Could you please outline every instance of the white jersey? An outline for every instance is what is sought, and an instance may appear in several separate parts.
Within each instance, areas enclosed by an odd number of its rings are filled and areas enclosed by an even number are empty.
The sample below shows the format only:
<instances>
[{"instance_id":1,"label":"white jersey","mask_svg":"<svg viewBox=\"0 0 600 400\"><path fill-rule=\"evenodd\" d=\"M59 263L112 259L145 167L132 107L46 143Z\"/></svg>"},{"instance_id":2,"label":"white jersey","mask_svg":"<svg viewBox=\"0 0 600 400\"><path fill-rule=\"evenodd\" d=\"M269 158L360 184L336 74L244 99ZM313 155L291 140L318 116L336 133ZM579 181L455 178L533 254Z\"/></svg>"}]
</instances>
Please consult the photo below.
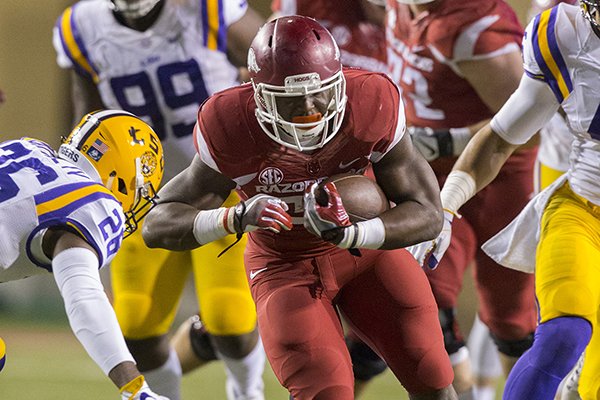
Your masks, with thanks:
<instances>
[{"instance_id":1,"label":"white jersey","mask_svg":"<svg viewBox=\"0 0 600 400\"><path fill-rule=\"evenodd\" d=\"M482 246L483 250L497 262L507 267L526 272L534 273L536 248L539 239L541 219L547 203L554 192L568 180L572 191L600 206L600 98L598 94L600 90L600 42L578 6L561 4L536 16L527 28L523 48L525 72L530 77L546 83L566 113L566 119L572 138L568 172L532 199L515 220ZM523 129L523 138L517 134L511 135L511 127L502 128L502 123L496 120L506 107L510 108L511 99L492 121L492 128L511 143L523 143L539 128L532 125L530 131ZM525 111L509 109L506 114L522 112L524 120L537 118L544 110Z\"/></svg>"},{"instance_id":2,"label":"white jersey","mask_svg":"<svg viewBox=\"0 0 600 400\"><path fill-rule=\"evenodd\" d=\"M56 152L45 143L32 139L22 139L0 143L0 234L2 238L0 242L0 283L23 278L51 270L51 263L41 250L41 237L47 228L58 225L67 226L79 233L95 250L99 257L99 268L109 263L120 248L125 224L125 219L121 205L110 191L93 180L80 169L67 161L57 158Z\"/></svg>"},{"instance_id":3,"label":"white jersey","mask_svg":"<svg viewBox=\"0 0 600 400\"><path fill-rule=\"evenodd\" d=\"M561 4L542 13L533 19L527 28L523 46L525 71L528 76L547 83L565 112L568 126L573 136L569 160L568 178L573 191L600 206L600 170L598 162L600 155L600 83L598 77L600 73L600 52L599 39L592 30L590 23L582 15L580 7Z\"/></svg>"},{"instance_id":4,"label":"white jersey","mask_svg":"<svg viewBox=\"0 0 600 400\"><path fill-rule=\"evenodd\" d=\"M110 9L107 0L83 0L66 9L58 20L54 32L54 46L58 54L57 61L62 68L73 68L80 74L93 80L97 86L106 108L124 109L137 115L153 126L162 142L165 156L165 181L169 179L188 166L195 153L191 138L199 106L207 97L215 92L237 84L238 69L228 61L226 53L227 27L243 16L247 9L247 2L238 0L167 0L156 22L144 32L133 30L119 23Z\"/></svg>"}]
</instances>

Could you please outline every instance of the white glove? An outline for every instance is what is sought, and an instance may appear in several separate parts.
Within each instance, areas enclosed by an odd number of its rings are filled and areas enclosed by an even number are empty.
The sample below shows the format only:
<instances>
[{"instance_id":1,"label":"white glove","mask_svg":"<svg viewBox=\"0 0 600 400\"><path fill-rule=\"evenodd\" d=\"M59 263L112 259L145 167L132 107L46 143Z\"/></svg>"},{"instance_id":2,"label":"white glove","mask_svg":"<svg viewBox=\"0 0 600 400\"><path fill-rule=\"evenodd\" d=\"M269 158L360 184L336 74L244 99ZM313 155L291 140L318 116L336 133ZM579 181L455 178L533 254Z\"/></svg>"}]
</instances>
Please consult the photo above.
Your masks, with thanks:
<instances>
[{"instance_id":1,"label":"white glove","mask_svg":"<svg viewBox=\"0 0 600 400\"><path fill-rule=\"evenodd\" d=\"M419 127L411 126L407 128L412 140L413 144L419 151L427 161L432 161L440 157L453 156L458 156L463 151L471 137L470 128L453 128L445 130L434 130L428 127Z\"/></svg>"},{"instance_id":2,"label":"white glove","mask_svg":"<svg viewBox=\"0 0 600 400\"><path fill-rule=\"evenodd\" d=\"M121 400L169 400L167 397L161 396L153 392L145 381L144 377L140 375L136 378L121 388Z\"/></svg>"},{"instance_id":3,"label":"white glove","mask_svg":"<svg viewBox=\"0 0 600 400\"><path fill-rule=\"evenodd\" d=\"M227 227L227 231L239 233L248 232L260 229L266 229L278 234L283 230L291 230L293 226L292 221L292 217L287 213L288 207L284 201L276 197L264 194L257 194L249 199L239 203L230 210L233 211L233 219L230 220L231 225Z\"/></svg>"},{"instance_id":4,"label":"white glove","mask_svg":"<svg viewBox=\"0 0 600 400\"><path fill-rule=\"evenodd\" d=\"M444 208L444 222L442 230L438 236L438 237L433 240L420 243L406 248L413 256L422 267L427 267L432 270L437 267L442 257L448 248L450 244L452 232L451 225L455 214Z\"/></svg>"}]
</instances>

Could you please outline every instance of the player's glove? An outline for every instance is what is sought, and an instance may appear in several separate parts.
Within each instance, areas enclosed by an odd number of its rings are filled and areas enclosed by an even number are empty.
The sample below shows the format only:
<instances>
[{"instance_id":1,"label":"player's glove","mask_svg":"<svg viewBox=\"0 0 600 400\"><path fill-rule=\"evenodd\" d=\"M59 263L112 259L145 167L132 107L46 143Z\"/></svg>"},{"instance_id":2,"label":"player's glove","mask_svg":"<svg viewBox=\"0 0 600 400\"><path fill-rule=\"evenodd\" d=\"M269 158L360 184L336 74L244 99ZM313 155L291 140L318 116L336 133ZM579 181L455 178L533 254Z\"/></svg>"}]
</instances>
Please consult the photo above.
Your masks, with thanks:
<instances>
[{"instance_id":1,"label":"player's glove","mask_svg":"<svg viewBox=\"0 0 600 400\"><path fill-rule=\"evenodd\" d=\"M161 396L153 392L145 381L144 377L140 375L128 383L120 389L121 396L121 400L169 400L167 397Z\"/></svg>"},{"instance_id":2,"label":"player's glove","mask_svg":"<svg viewBox=\"0 0 600 400\"><path fill-rule=\"evenodd\" d=\"M426 267L433 270L437 267L442 257L448 248L449 247L452 233L451 226L454 216L457 215L448 210L444 209L444 222L442 230L438 236L438 237L433 240L420 243L406 248L414 257L422 267Z\"/></svg>"},{"instance_id":3,"label":"player's glove","mask_svg":"<svg viewBox=\"0 0 600 400\"><path fill-rule=\"evenodd\" d=\"M265 229L277 233L283 230L291 230L293 226L292 221L292 217L287 213L288 207L286 203L280 199L266 194L258 194L245 201L242 201L230 209L233 214L232 218L228 218L227 231L240 234L260 229Z\"/></svg>"},{"instance_id":4,"label":"player's glove","mask_svg":"<svg viewBox=\"0 0 600 400\"><path fill-rule=\"evenodd\" d=\"M311 233L337 245L344 241L346 235L354 232L346 232L348 227L353 226L343 205L342 200L333 182L328 182L322 188L327 196L327 204L323 206L319 204L316 198L316 192L318 188L318 184L314 183L304 195L304 226ZM352 247L350 243L345 243L344 249ZM350 231L355 231L351 228Z\"/></svg>"},{"instance_id":5,"label":"player's glove","mask_svg":"<svg viewBox=\"0 0 600 400\"><path fill-rule=\"evenodd\" d=\"M471 136L469 128L454 128L447 130L434 130L428 127L419 127L411 126L407 128L412 140L413 144L419 151L427 161L432 161L440 157L453 156L458 156L465 148Z\"/></svg>"}]
</instances>

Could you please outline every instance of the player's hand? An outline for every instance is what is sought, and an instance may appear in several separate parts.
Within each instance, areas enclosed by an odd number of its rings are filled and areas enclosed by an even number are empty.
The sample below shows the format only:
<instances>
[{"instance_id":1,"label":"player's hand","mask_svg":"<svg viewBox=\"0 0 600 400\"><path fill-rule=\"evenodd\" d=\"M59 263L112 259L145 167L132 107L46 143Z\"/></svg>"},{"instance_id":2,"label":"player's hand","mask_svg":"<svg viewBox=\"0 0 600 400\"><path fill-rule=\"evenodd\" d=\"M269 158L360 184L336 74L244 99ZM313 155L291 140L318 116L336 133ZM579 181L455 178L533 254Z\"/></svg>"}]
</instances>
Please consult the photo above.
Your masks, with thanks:
<instances>
[{"instance_id":1,"label":"player's hand","mask_svg":"<svg viewBox=\"0 0 600 400\"><path fill-rule=\"evenodd\" d=\"M264 194L257 194L249 199L241 202L231 209L234 213L233 226L230 230L239 233L248 232L260 229L266 229L278 234L283 230L291 230L293 226L292 221L292 217L287 213L288 207L284 201L276 197Z\"/></svg>"},{"instance_id":2,"label":"player's hand","mask_svg":"<svg viewBox=\"0 0 600 400\"><path fill-rule=\"evenodd\" d=\"M409 126L407 129L411 137L413 145L415 146L427 161L432 161L440 157L440 150L439 139L434 130L428 127L421 127Z\"/></svg>"},{"instance_id":3,"label":"player's hand","mask_svg":"<svg viewBox=\"0 0 600 400\"><path fill-rule=\"evenodd\" d=\"M140 375L136 378L127 384L120 390L121 394L121 400L169 400L167 397L161 396L153 392L145 381L144 377Z\"/></svg>"},{"instance_id":4,"label":"player's hand","mask_svg":"<svg viewBox=\"0 0 600 400\"><path fill-rule=\"evenodd\" d=\"M333 182L329 182L322 187L327 197L327 204L323 206L317 202L316 195L318 184L314 183L304 195L304 225L307 230L315 235L320 237L337 245L344 237L344 228L352 225L348 215L343 205L342 200Z\"/></svg>"},{"instance_id":5,"label":"player's hand","mask_svg":"<svg viewBox=\"0 0 600 400\"><path fill-rule=\"evenodd\" d=\"M414 257L423 268L435 269L438 265L442 257L450 245L451 235L452 235L451 226L455 214L445 209L444 210L444 222L442 230L438 236L438 237L433 240L420 243L406 248Z\"/></svg>"}]
</instances>

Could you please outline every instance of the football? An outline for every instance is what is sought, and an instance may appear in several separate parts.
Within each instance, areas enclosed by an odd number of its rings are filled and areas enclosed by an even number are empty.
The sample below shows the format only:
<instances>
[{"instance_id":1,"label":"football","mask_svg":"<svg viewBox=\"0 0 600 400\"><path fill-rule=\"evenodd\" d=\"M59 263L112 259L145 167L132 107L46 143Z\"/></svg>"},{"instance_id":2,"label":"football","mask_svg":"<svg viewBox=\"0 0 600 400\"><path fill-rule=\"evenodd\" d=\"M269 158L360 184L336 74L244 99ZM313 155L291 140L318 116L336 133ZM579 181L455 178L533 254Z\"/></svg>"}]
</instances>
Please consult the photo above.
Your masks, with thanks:
<instances>
[{"instance_id":1,"label":"football","mask_svg":"<svg viewBox=\"0 0 600 400\"><path fill-rule=\"evenodd\" d=\"M327 179L320 184L316 193L316 202L324 207L327 203L327 196L325 192L322 188L325 183L330 182L334 183L339 193L345 208L350 218L351 222L355 223L376 217L390 208L390 203L383 191L374 180L364 175L348 174L338 174Z\"/></svg>"}]
</instances>

